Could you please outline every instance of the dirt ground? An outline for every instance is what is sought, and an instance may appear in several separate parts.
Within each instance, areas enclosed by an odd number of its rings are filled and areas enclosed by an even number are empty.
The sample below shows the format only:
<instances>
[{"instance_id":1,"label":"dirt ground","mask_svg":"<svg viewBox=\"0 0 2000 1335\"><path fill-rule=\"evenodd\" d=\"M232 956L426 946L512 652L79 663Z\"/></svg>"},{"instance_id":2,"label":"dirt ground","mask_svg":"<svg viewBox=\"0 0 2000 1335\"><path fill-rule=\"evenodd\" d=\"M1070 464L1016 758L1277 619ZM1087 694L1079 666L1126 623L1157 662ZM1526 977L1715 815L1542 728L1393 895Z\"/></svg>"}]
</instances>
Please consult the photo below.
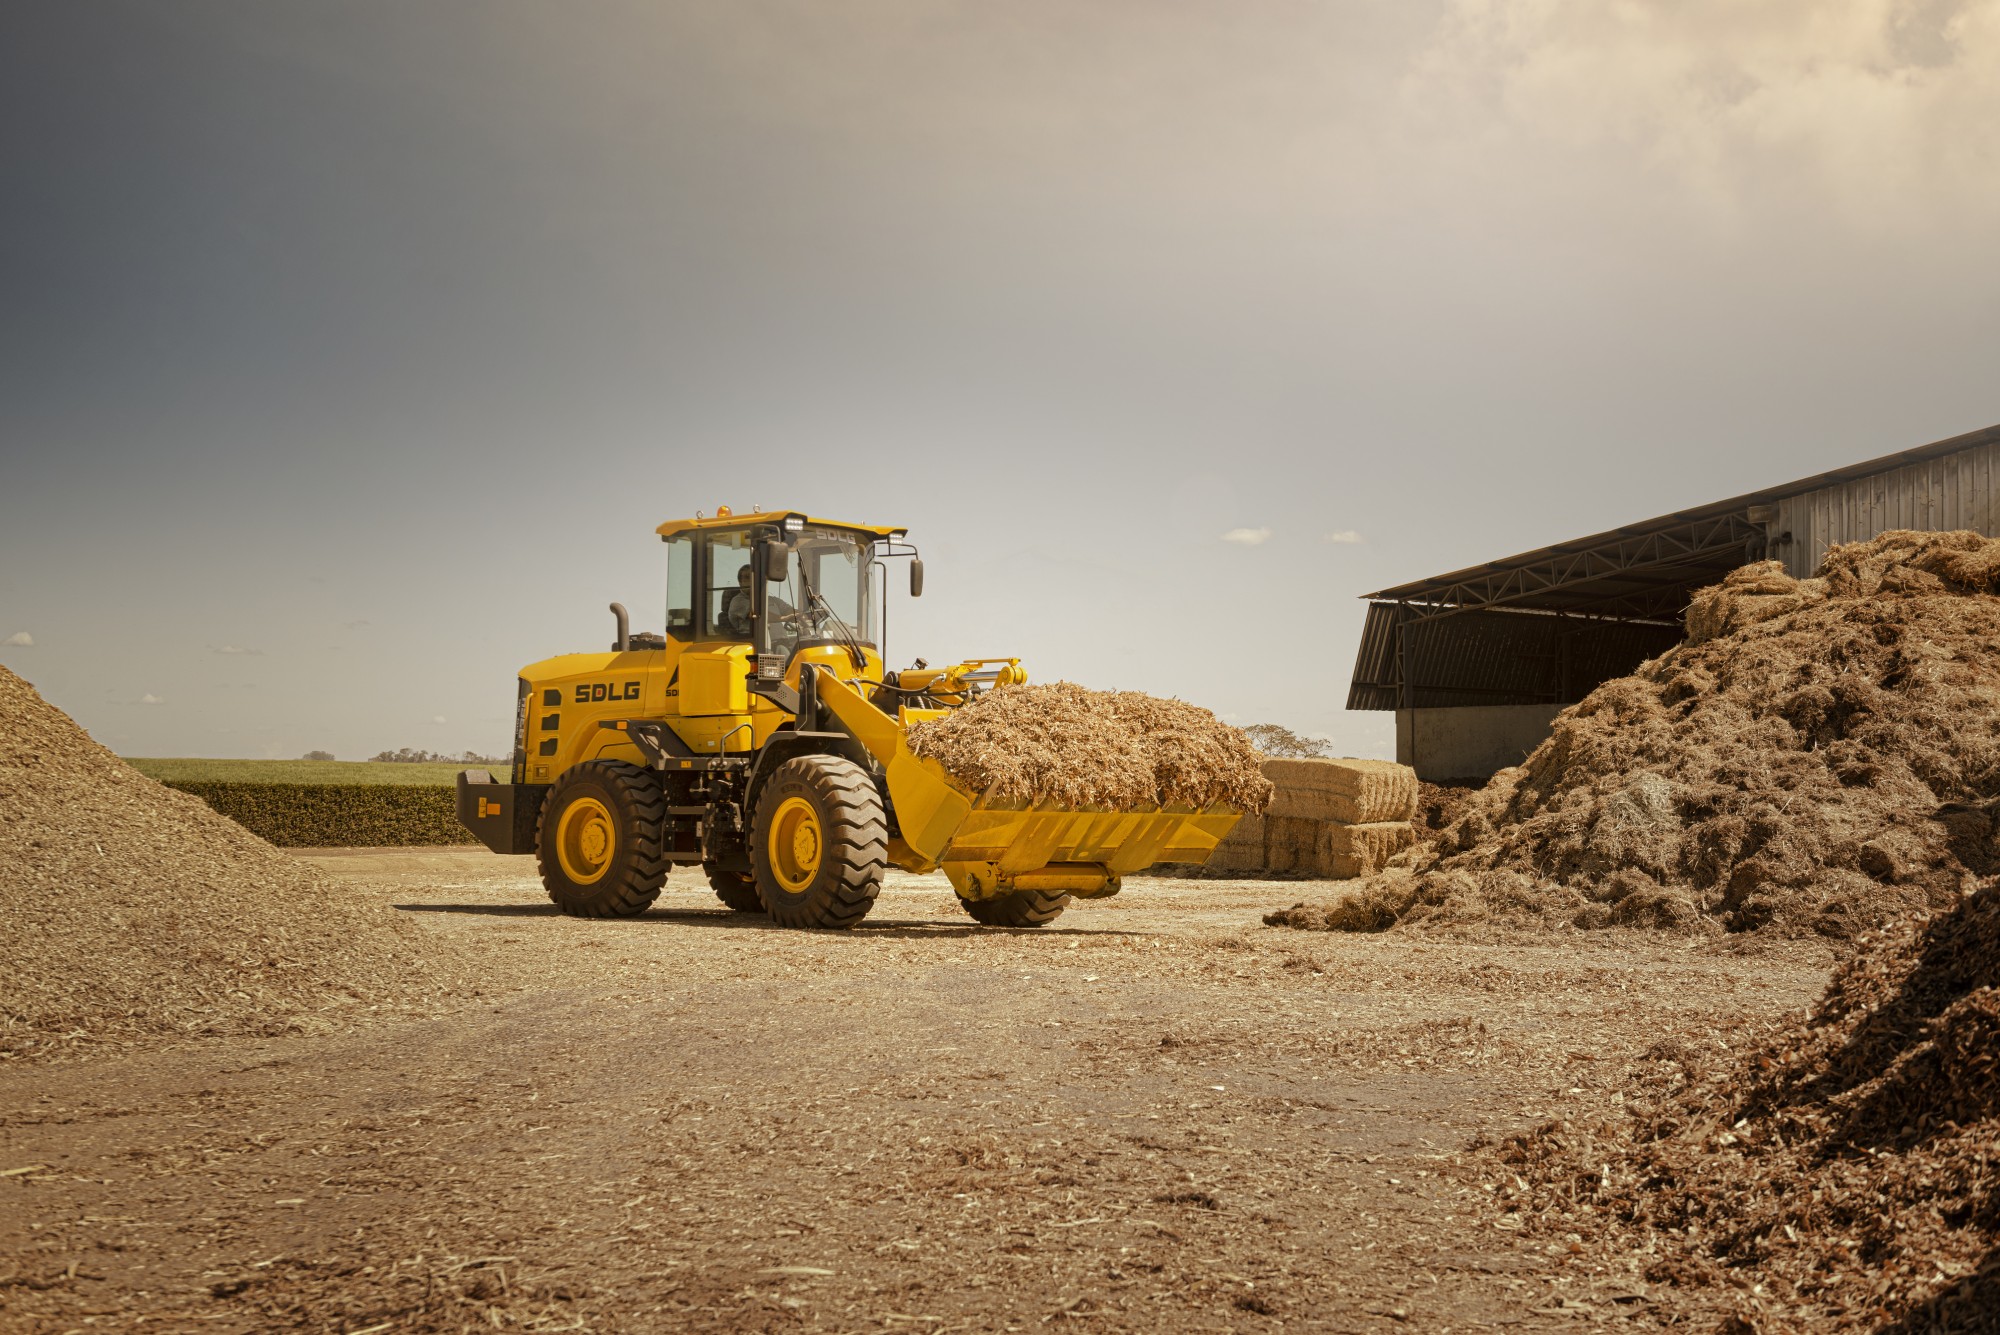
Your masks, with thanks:
<instances>
[{"instance_id":1,"label":"dirt ground","mask_svg":"<svg viewBox=\"0 0 2000 1335\"><path fill-rule=\"evenodd\" d=\"M1312 886L1144 878L1040 931L980 929L957 909L942 877L893 876L872 918L850 934L785 933L721 910L702 883L678 871L654 911L626 922L569 921L549 907L526 860L450 848L312 854L355 895L399 905L428 931L473 941L491 965L485 996L423 1019L356 1020L331 1037L203 1041L72 1064L0 1069L0 1331L434 1331L1479 1330L1658 1326L1688 1315L1680 1300L1558 1244L1523 1239L1486 1189L1496 1171L1467 1142L1609 1105L1628 1063L1655 1043L1806 1005L1824 986L1829 960L1813 943L1753 948L1602 932L1562 945L1488 945L1269 929L1258 918Z\"/></svg>"}]
</instances>

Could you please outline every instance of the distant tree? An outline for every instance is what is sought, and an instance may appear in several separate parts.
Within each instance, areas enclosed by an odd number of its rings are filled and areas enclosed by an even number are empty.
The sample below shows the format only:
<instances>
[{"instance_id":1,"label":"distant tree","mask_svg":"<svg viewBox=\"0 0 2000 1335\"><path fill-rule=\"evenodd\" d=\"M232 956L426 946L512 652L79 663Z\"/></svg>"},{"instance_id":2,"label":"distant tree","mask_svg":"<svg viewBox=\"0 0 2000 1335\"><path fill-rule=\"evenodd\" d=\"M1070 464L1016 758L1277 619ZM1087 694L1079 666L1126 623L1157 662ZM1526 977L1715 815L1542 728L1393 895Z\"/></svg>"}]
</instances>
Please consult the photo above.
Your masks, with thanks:
<instances>
[{"instance_id":1,"label":"distant tree","mask_svg":"<svg viewBox=\"0 0 2000 1335\"><path fill-rule=\"evenodd\" d=\"M508 763L510 757L484 755L471 750L456 755L406 747L395 751L384 751L371 758L375 762L400 763L446 763L491 764Z\"/></svg>"},{"instance_id":2,"label":"distant tree","mask_svg":"<svg viewBox=\"0 0 2000 1335\"><path fill-rule=\"evenodd\" d=\"M323 750L313 750L306 753L302 758L307 761L332 761L336 759L335 755L329 751Z\"/></svg>"},{"instance_id":3,"label":"distant tree","mask_svg":"<svg viewBox=\"0 0 2000 1335\"><path fill-rule=\"evenodd\" d=\"M1259 752L1265 755L1278 758L1306 758L1325 757L1331 748L1325 740L1302 736L1279 724L1255 724L1244 729Z\"/></svg>"},{"instance_id":4,"label":"distant tree","mask_svg":"<svg viewBox=\"0 0 2000 1335\"><path fill-rule=\"evenodd\" d=\"M383 751L372 757L373 762L402 763L431 763L447 760L451 758L430 751L405 747L395 751Z\"/></svg>"}]
</instances>

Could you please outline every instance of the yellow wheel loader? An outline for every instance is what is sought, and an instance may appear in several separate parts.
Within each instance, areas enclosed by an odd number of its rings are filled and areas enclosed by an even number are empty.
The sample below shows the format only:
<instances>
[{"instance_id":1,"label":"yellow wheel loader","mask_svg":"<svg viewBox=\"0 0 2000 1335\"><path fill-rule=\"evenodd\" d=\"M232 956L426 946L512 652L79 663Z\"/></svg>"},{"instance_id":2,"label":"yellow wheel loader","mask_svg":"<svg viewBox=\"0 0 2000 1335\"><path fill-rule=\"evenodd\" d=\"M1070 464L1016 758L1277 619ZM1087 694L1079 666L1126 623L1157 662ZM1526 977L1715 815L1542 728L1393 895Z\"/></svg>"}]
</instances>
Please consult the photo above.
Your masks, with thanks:
<instances>
[{"instance_id":1,"label":"yellow wheel loader","mask_svg":"<svg viewBox=\"0 0 2000 1335\"><path fill-rule=\"evenodd\" d=\"M907 557L911 596L922 594L922 563L900 529L829 521L790 511L732 514L725 506L713 516L664 523L657 531L668 547L665 635L631 634L625 608L613 603L617 636L610 652L561 655L520 671L512 782L496 782L488 771L462 771L456 788L459 820L496 854L536 853L545 889L562 912L595 918L637 915L653 904L672 865L699 866L724 906L795 928L851 928L870 911L887 867L945 871L969 915L988 925L1026 927L1049 923L1074 899L1115 895L1124 876L1158 862L1203 862L1239 817L1229 807L1083 810L991 799L908 748L908 727L1027 680L1017 659L987 659L885 672L883 652L889 566Z\"/></svg>"}]
</instances>

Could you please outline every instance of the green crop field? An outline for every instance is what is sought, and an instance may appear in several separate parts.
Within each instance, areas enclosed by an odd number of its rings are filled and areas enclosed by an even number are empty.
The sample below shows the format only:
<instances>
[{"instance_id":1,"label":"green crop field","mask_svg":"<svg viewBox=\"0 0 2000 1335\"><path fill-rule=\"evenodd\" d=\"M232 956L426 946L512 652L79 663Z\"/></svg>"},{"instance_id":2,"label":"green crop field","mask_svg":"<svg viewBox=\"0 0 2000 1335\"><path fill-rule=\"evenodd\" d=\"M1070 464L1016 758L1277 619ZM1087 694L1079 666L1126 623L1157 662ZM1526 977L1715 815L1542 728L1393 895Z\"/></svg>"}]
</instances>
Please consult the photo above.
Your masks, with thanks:
<instances>
[{"instance_id":1,"label":"green crop field","mask_svg":"<svg viewBox=\"0 0 2000 1335\"><path fill-rule=\"evenodd\" d=\"M126 758L126 763L155 781L172 784L247 784L433 786L452 787L460 769L487 768L500 782L507 782L510 772L508 766L470 766L460 763L411 763L181 758Z\"/></svg>"}]
</instances>

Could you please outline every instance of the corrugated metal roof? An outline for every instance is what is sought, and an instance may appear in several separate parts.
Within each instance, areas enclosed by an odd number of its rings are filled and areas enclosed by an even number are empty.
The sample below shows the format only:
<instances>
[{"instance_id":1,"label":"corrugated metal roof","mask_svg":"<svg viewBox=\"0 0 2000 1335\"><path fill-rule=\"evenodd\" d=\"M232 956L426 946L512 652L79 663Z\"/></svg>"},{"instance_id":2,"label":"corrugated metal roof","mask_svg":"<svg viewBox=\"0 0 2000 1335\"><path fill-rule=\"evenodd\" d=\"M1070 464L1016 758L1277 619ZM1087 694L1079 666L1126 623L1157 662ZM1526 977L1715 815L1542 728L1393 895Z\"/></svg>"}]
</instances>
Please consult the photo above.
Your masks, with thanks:
<instances>
[{"instance_id":1,"label":"corrugated metal roof","mask_svg":"<svg viewBox=\"0 0 2000 1335\"><path fill-rule=\"evenodd\" d=\"M1400 674L1397 661L1398 642L1396 632L1401 620L1402 605L1391 603L1371 603L1368 607L1354 669L1347 706L1348 710L1378 710L1398 708Z\"/></svg>"},{"instance_id":2,"label":"corrugated metal roof","mask_svg":"<svg viewBox=\"0 0 2000 1335\"><path fill-rule=\"evenodd\" d=\"M1764 529L1746 518L1749 508L2000 441L2000 425L1994 426L1791 482L1365 595L1370 600L1583 611L1615 616L1673 615L1666 603L1742 564L1748 547L1761 544Z\"/></svg>"},{"instance_id":3,"label":"corrugated metal roof","mask_svg":"<svg viewBox=\"0 0 2000 1335\"><path fill-rule=\"evenodd\" d=\"M1348 701L1351 710L1574 702L1603 681L1624 674L1681 639L1680 617L1692 592L1769 552L1793 566L1818 559L1829 542L1861 540L1892 526L1990 528L2000 517L1992 489L2000 478L2000 424L1821 474L1371 594ZM1752 520L1752 506L1770 507Z\"/></svg>"}]
</instances>

